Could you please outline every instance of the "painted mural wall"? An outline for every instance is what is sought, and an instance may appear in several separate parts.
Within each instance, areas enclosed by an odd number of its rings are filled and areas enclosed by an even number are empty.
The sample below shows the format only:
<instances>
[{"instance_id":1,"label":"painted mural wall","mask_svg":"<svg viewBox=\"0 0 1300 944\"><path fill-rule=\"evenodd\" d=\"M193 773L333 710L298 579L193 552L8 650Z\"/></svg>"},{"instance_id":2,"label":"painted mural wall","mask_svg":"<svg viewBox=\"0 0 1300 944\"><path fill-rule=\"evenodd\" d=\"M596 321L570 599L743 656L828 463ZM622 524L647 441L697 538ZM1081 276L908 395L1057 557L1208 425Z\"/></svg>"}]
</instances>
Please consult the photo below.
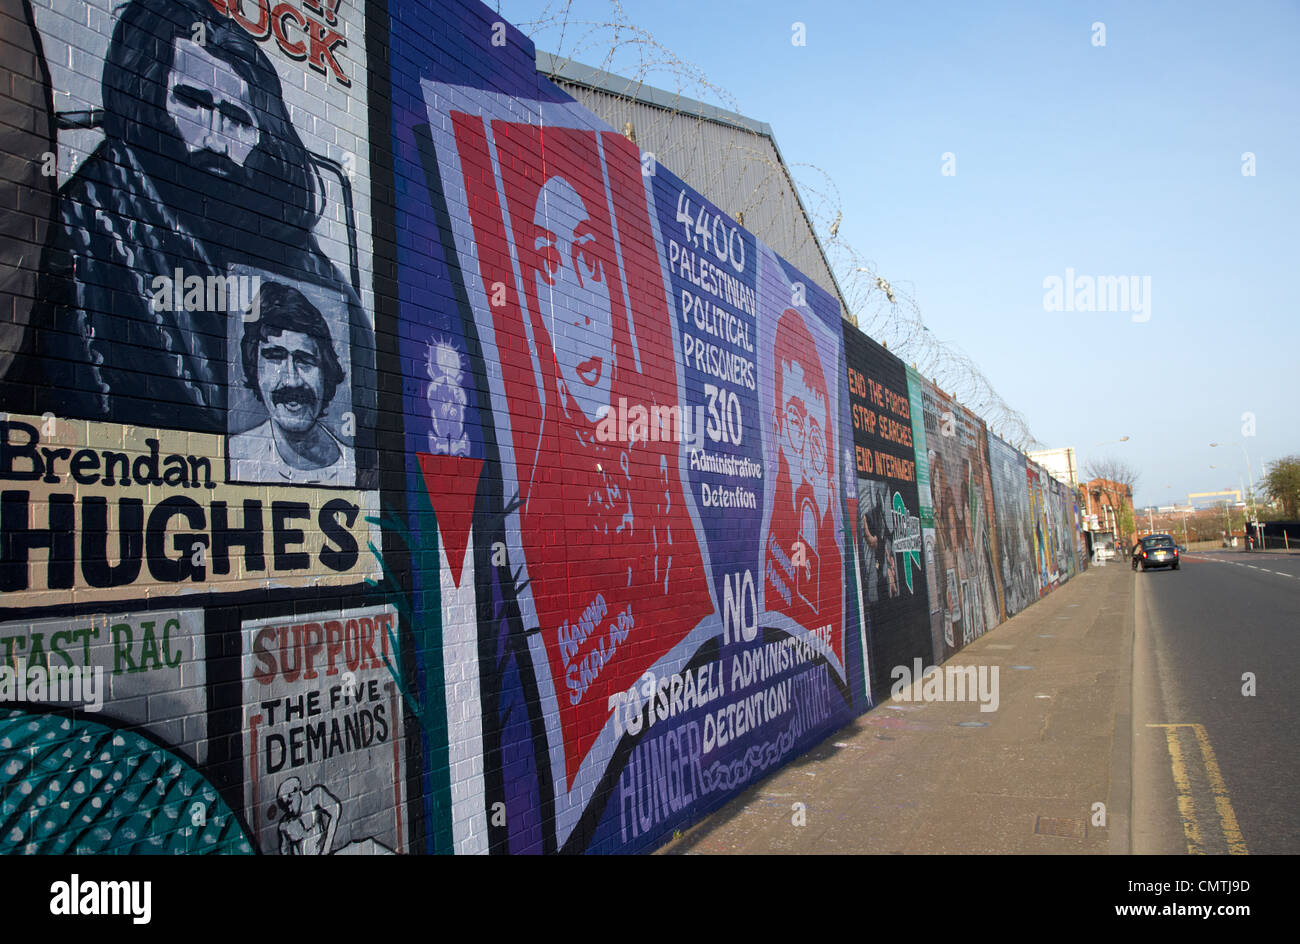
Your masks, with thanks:
<instances>
[{"instance_id":1,"label":"painted mural wall","mask_svg":"<svg viewBox=\"0 0 1300 944\"><path fill-rule=\"evenodd\" d=\"M849 505L854 526L856 587L861 617L857 627L870 661L868 701L875 704L890 689L893 666L911 666L913 658L921 658L926 666L933 663L934 653L930 629L930 578L922 522L921 489L926 481L924 463L918 468L916 442L925 443L922 415L913 409L905 365L853 326L845 325L847 380L853 438L851 460L857 476L857 498Z\"/></svg>"},{"instance_id":2,"label":"painted mural wall","mask_svg":"<svg viewBox=\"0 0 1300 944\"><path fill-rule=\"evenodd\" d=\"M1077 572L1081 561L1086 562L1086 554L1079 554L1079 527L1076 497L1062 484L1036 463L1026 458L1026 476L1028 484L1030 517L1033 523L1033 546L1037 570L1039 593L1044 595L1064 583Z\"/></svg>"},{"instance_id":3,"label":"painted mural wall","mask_svg":"<svg viewBox=\"0 0 1300 944\"><path fill-rule=\"evenodd\" d=\"M1007 618L1014 616L1040 597L1040 585L1036 570L1034 520L1030 511L1028 482L1025 456L990 431L988 442L997 524L999 558Z\"/></svg>"},{"instance_id":4,"label":"painted mural wall","mask_svg":"<svg viewBox=\"0 0 1300 944\"><path fill-rule=\"evenodd\" d=\"M917 447L917 461L925 465L928 488L927 522L933 521L933 579L935 584L931 599L931 630L936 664L1004 619L1004 593L998 559L992 480L989 464L987 431L983 421L913 371L910 387L913 410L922 414L925 433L924 447Z\"/></svg>"},{"instance_id":5,"label":"painted mural wall","mask_svg":"<svg viewBox=\"0 0 1300 944\"><path fill-rule=\"evenodd\" d=\"M896 665L938 662L1077 571L1077 512L1069 494L881 347L841 321L836 299L535 72L532 43L479 2L421 0L0 0L8 79L0 96L0 646L0 852L213 851L278 855L604 852L649 850L880 701Z\"/></svg>"}]
</instances>

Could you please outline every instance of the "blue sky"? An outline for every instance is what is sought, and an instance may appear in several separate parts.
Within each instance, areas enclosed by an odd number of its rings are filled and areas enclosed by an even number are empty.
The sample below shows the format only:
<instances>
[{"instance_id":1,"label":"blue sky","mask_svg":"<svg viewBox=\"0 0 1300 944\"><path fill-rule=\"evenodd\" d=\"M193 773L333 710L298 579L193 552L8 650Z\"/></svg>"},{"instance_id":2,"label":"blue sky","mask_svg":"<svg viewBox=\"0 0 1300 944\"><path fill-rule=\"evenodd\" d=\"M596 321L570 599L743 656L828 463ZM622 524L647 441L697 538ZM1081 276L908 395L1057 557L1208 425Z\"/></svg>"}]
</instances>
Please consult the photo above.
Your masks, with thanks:
<instances>
[{"instance_id":1,"label":"blue sky","mask_svg":"<svg viewBox=\"0 0 1300 944\"><path fill-rule=\"evenodd\" d=\"M932 331L969 354L1047 446L1075 446L1081 460L1113 454L1138 469L1137 504L1180 502L1188 492L1236 486L1247 479L1243 443L1257 479L1268 460L1300 452L1300 311L1293 293L1300 228L1300 10L1296 3L965 3L752 2L744 4L630 0L625 17L731 94L743 113L771 124L787 163L812 163L827 172L839 188L844 216L839 233L894 283L907 283ZM1150 320L1136 323L1129 312L1046 312L1044 279L1079 275L1150 277ZM500 13L516 25L565 8L555 0L500 0ZM571 0L570 21L610 21L610 0ZM555 31L537 34L539 49L572 53L572 26L564 50ZM791 44L795 21L806 25L806 46ZM604 53L588 45L578 59L596 65ZM943 153L955 154L956 174L941 174ZM1244 152L1254 154L1255 176L1242 175ZM1105 46L1093 45L1097 21L1105 26Z\"/></svg>"}]
</instances>

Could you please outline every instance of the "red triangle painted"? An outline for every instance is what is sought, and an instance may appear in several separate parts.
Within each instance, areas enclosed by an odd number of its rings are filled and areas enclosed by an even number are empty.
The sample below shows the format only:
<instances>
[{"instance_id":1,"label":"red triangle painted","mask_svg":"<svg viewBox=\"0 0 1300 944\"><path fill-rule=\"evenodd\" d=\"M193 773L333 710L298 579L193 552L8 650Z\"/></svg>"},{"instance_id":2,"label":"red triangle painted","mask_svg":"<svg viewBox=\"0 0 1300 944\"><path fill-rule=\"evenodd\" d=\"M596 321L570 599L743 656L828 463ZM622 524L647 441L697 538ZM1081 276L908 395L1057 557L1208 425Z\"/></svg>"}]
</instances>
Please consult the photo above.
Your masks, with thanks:
<instances>
[{"instance_id":1,"label":"red triangle painted","mask_svg":"<svg viewBox=\"0 0 1300 944\"><path fill-rule=\"evenodd\" d=\"M437 455L421 452L417 456L424 479L428 496L436 514L438 527L442 536L443 548L450 566L453 580L459 587L469 534L473 521L473 509L483 460L477 458Z\"/></svg>"}]
</instances>

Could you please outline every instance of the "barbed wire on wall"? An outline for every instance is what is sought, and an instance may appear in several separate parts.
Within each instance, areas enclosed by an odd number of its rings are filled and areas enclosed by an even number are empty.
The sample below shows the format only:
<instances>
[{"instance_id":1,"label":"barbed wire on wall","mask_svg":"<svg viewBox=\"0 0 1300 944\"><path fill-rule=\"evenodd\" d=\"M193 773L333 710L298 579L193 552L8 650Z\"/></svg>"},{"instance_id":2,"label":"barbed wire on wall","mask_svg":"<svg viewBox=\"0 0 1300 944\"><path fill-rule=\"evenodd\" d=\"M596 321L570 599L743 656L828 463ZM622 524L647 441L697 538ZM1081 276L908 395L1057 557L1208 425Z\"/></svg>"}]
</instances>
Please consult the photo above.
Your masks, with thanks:
<instances>
[{"instance_id":1,"label":"barbed wire on wall","mask_svg":"<svg viewBox=\"0 0 1300 944\"><path fill-rule=\"evenodd\" d=\"M572 0L552 0L534 20L516 22L515 26L535 41L542 37L553 43L549 48L554 54L628 78L635 84L646 84L700 101L711 97L725 108L739 114L738 102L726 89L711 82L701 68L679 56L629 19L619 0L609 0L611 18L606 21L578 20L570 15Z\"/></svg>"},{"instance_id":2,"label":"barbed wire on wall","mask_svg":"<svg viewBox=\"0 0 1300 944\"><path fill-rule=\"evenodd\" d=\"M793 166L803 171L798 180L810 222L818 236L828 262L839 283L844 309L856 316L856 323L863 332L883 345L985 421L996 434L1023 451L1040 448L1044 445L1034 437L1025 417L1003 399L973 359L954 344L938 338L925 323L911 281L892 282L879 272L877 265L838 234L845 215L838 190L831 176L814 164L801 163Z\"/></svg>"},{"instance_id":3,"label":"barbed wire on wall","mask_svg":"<svg viewBox=\"0 0 1300 944\"><path fill-rule=\"evenodd\" d=\"M1022 451L1044 446L1033 435L1023 414L1006 403L977 364L955 345L936 336L925 323L912 283L891 280L840 233L846 215L840 193L832 177L814 164L784 165L766 137L732 123L724 137L706 132L719 121L690 104L710 100L739 117L742 113L733 94L710 80L704 70L680 57L630 20L620 0L609 0L609 20L582 20L571 15L572 0L552 0L534 20L515 23L521 31L555 55L629 80L621 93L570 88L586 106L633 139L643 150L672 156L671 170L802 269L821 269L823 260L848 319L985 421L991 430ZM638 109L633 123L630 105L639 99L642 85L672 93L679 101L664 109ZM682 119L694 119L694 140L682 140Z\"/></svg>"}]
</instances>

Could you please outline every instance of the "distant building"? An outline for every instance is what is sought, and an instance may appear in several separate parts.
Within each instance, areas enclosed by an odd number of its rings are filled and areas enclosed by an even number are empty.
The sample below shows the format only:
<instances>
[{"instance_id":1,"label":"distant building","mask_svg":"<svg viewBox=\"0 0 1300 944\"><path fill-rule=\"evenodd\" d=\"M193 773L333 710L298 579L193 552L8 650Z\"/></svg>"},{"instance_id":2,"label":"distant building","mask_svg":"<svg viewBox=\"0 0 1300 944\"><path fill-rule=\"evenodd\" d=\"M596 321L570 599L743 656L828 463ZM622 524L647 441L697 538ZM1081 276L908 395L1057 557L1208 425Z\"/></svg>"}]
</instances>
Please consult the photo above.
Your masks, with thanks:
<instances>
[{"instance_id":1,"label":"distant building","mask_svg":"<svg viewBox=\"0 0 1300 944\"><path fill-rule=\"evenodd\" d=\"M1081 488L1085 518L1089 525L1088 530L1113 532L1117 534L1122 528L1124 508L1133 509L1131 486L1100 478L1096 478L1084 484Z\"/></svg>"},{"instance_id":2,"label":"distant building","mask_svg":"<svg viewBox=\"0 0 1300 944\"><path fill-rule=\"evenodd\" d=\"M1203 510L1217 507L1226 504L1234 506L1243 504L1242 494L1240 490L1227 489L1212 492L1188 493L1188 504L1198 510Z\"/></svg>"}]
</instances>

